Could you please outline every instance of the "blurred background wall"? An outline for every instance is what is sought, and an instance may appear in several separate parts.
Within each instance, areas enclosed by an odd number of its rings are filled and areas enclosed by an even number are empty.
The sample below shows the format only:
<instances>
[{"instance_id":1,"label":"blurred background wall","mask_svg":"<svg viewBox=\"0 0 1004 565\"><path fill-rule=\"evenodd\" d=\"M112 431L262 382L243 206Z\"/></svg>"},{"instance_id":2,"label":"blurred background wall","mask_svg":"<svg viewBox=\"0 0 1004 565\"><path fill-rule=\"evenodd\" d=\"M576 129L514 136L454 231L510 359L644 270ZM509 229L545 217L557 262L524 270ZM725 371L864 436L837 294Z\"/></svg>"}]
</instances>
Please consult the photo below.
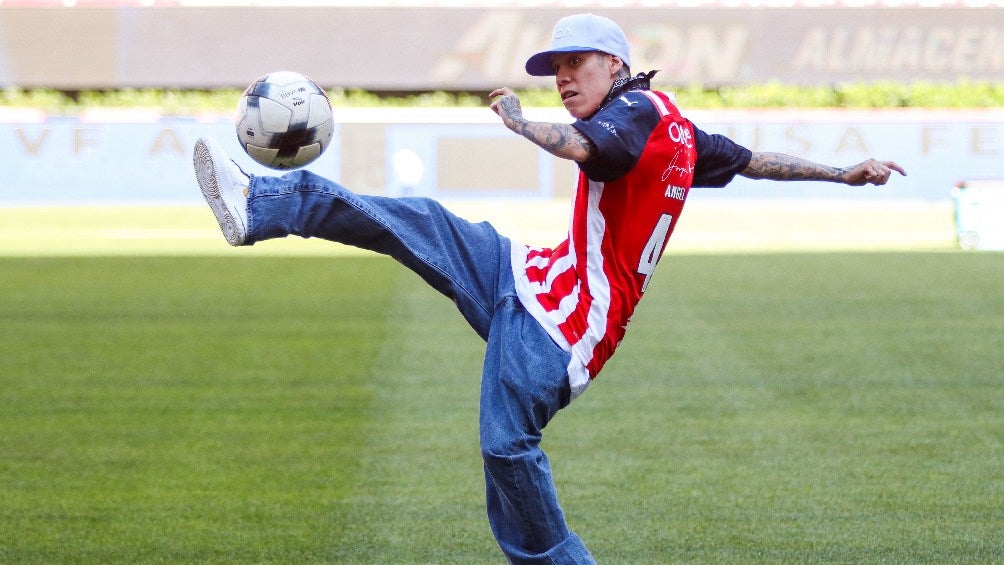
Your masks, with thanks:
<instances>
[{"instance_id":1,"label":"blurred background wall","mask_svg":"<svg viewBox=\"0 0 1004 565\"><path fill-rule=\"evenodd\" d=\"M142 87L199 88L246 85L249 78L277 69L296 68L325 86L386 90L487 90L504 83L514 87L549 85L548 80L527 78L522 66L527 55L547 44L554 21L572 12L591 10L618 21L633 44L634 70L662 69L661 79L676 84L722 85L779 81L790 84L828 84L848 81L998 79L1004 74L1004 10L1000 5L980 7L893 7L872 1L811 8L793 1L783 8L764 7L757 2L723 2L694 7L672 3L656 8L649 2L564 2L537 2L548 7L505 8L522 2L492 2L493 7L438 7L432 2L411 2L432 7L392 7L392 3L371 2L369 8L310 5L298 7L231 6L219 7L153 2L148 7L121 2L76 3L73 10L45 1L13 3L0 2L0 84L64 89Z\"/></svg>"}]
</instances>

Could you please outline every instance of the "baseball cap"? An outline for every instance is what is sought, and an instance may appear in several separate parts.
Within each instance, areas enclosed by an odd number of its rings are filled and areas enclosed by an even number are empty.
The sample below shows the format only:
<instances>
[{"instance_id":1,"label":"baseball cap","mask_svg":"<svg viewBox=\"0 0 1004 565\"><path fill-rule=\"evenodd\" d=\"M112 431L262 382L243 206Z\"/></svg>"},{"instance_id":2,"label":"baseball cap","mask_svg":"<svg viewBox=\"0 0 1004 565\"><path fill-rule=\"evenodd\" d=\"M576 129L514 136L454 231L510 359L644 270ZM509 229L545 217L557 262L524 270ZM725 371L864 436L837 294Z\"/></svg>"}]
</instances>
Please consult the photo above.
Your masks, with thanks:
<instances>
[{"instance_id":1,"label":"baseball cap","mask_svg":"<svg viewBox=\"0 0 1004 565\"><path fill-rule=\"evenodd\" d=\"M621 28L614 22L607 18L588 13L570 16L560 19L554 27L550 49L537 53L528 59L525 66L527 73L533 76L554 76L551 58L556 53L600 51L620 58L626 66L630 66L630 46Z\"/></svg>"}]
</instances>

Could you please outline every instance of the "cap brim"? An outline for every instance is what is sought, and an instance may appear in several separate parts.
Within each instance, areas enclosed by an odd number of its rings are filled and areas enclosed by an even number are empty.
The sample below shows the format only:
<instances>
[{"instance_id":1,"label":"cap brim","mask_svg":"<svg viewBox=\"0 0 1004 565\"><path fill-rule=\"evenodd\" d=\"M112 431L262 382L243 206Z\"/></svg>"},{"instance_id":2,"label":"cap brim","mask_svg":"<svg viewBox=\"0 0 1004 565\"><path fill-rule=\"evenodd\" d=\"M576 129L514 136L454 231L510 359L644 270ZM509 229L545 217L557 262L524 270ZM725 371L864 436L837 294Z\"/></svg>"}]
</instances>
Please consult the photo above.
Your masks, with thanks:
<instances>
[{"instance_id":1,"label":"cap brim","mask_svg":"<svg viewBox=\"0 0 1004 565\"><path fill-rule=\"evenodd\" d=\"M527 61L525 67L527 73L532 76L554 76L555 74L551 59L553 55L560 53L581 52L591 52L598 51L594 48L588 47L569 46L556 49L549 50L538 53L530 57Z\"/></svg>"}]
</instances>

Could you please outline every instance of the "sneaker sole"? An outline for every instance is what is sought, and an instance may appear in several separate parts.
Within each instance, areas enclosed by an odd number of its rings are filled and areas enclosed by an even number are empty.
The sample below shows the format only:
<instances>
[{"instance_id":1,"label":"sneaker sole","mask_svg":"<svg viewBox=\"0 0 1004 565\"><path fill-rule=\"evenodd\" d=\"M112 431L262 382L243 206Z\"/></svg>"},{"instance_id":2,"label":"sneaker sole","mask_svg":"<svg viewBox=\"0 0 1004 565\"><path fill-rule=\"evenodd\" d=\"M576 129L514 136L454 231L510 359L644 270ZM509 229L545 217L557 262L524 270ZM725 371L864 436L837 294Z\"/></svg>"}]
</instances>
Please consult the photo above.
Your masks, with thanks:
<instances>
[{"instance_id":1,"label":"sneaker sole","mask_svg":"<svg viewBox=\"0 0 1004 565\"><path fill-rule=\"evenodd\" d=\"M232 246L240 246L244 241L236 222L222 198L219 179L211 150L203 139L199 139L196 143L193 155L193 163L198 183L205 199L214 213L220 228L228 243Z\"/></svg>"}]
</instances>

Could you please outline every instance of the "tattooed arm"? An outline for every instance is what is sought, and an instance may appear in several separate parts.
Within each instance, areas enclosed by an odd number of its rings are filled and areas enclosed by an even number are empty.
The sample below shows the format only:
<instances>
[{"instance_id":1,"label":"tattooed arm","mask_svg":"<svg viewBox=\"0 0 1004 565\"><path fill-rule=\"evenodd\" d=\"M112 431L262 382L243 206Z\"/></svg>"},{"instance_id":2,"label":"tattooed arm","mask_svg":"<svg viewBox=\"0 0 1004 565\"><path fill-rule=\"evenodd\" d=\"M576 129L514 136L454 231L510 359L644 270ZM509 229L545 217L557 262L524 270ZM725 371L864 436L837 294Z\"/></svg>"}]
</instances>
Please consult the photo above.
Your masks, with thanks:
<instances>
[{"instance_id":1,"label":"tattooed arm","mask_svg":"<svg viewBox=\"0 0 1004 565\"><path fill-rule=\"evenodd\" d=\"M867 184L884 185L889 179L893 171L906 175L905 169L890 161L881 162L874 159L869 159L857 165L840 168L823 165L804 159L780 153L770 153L754 152L749 165L739 174L745 177L755 179L766 179L783 181L802 180L835 182L855 186L859 186Z\"/></svg>"},{"instance_id":2,"label":"tattooed arm","mask_svg":"<svg viewBox=\"0 0 1004 565\"><path fill-rule=\"evenodd\" d=\"M555 156L579 162L587 161L597 150L588 137L569 124L529 121L524 118L519 99L508 87L492 91L490 98L496 98L491 105L491 109L501 117L506 127L519 134Z\"/></svg>"}]
</instances>

